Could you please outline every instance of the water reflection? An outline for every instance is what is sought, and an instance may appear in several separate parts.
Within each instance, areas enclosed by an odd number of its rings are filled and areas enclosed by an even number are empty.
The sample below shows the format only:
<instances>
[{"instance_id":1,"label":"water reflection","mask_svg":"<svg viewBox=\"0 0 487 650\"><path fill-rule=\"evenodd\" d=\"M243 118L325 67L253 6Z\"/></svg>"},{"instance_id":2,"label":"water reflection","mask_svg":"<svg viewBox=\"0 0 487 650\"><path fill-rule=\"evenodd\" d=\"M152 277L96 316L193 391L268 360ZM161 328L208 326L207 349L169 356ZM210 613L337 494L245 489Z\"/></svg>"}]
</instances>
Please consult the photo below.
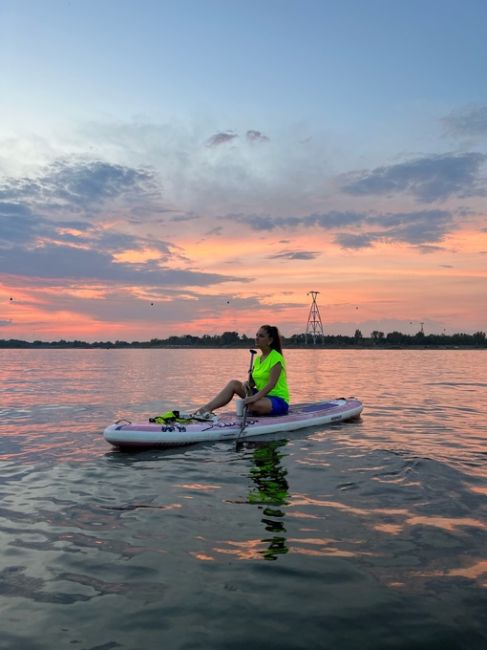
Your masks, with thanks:
<instances>
[{"instance_id":1,"label":"water reflection","mask_svg":"<svg viewBox=\"0 0 487 650\"><path fill-rule=\"evenodd\" d=\"M287 505L289 496L288 490L287 471L280 463L285 454L279 449L287 445L287 440L280 440L269 442L247 442L247 448L253 448L252 457L253 465L250 471L249 476L255 484L255 488L251 490L248 496L248 503L257 504L263 515L262 522L268 532L272 533L271 537L260 540L268 546L262 553L265 560L276 560L278 556L288 553L289 549L287 543L285 521L285 512L281 506Z\"/></svg>"}]
</instances>

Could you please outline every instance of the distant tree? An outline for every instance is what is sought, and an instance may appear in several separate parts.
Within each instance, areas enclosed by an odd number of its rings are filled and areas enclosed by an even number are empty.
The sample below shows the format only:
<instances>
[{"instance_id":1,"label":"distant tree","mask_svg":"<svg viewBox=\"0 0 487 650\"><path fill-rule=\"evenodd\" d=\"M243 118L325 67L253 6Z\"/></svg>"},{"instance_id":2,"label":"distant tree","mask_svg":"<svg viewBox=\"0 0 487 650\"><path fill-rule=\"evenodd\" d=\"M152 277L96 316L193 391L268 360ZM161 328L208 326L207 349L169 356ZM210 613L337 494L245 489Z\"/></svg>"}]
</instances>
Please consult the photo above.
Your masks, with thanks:
<instances>
[{"instance_id":1,"label":"distant tree","mask_svg":"<svg viewBox=\"0 0 487 650\"><path fill-rule=\"evenodd\" d=\"M402 333L397 331L394 331L387 334L386 339L390 344L396 345L403 344L409 342L410 338L410 337Z\"/></svg>"},{"instance_id":2,"label":"distant tree","mask_svg":"<svg viewBox=\"0 0 487 650\"><path fill-rule=\"evenodd\" d=\"M486 341L486 333L482 331L477 331L472 335L472 339L473 339L475 345L485 345Z\"/></svg>"},{"instance_id":3,"label":"distant tree","mask_svg":"<svg viewBox=\"0 0 487 650\"><path fill-rule=\"evenodd\" d=\"M384 339L384 332L375 330L371 332L371 338L375 341L380 341Z\"/></svg>"},{"instance_id":4,"label":"distant tree","mask_svg":"<svg viewBox=\"0 0 487 650\"><path fill-rule=\"evenodd\" d=\"M356 329L355 332L354 337L355 341L358 341L363 339L363 337L362 333L360 329Z\"/></svg>"},{"instance_id":5,"label":"distant tree","mask_svg":"<svg viewBox=\"0 0 487 650\"><path fill-rule=\"evenodd\" d=\"M221 336L221 341L222 345L232 345L238 343L240 338L238 332L234 332L226 331L228 332L224 332Z\"/></svg>"}]
</instances>

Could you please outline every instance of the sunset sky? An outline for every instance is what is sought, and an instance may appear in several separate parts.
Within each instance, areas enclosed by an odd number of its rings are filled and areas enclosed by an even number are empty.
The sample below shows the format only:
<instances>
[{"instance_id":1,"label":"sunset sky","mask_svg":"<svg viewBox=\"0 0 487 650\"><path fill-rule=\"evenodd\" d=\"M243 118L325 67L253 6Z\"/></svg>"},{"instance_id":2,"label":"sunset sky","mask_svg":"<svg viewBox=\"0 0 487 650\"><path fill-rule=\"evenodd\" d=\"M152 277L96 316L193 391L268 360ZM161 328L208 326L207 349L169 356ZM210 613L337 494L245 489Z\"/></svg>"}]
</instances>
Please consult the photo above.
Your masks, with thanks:
<instances>
[{"instance_id":1,"label":"sunset sky","mask_svg":"<svg viewBox=\"0 0 487 650\"><path fill-rule=\"evenodd\" d=\"M251 336L262 323L277 324L285 335L305 331L311 301L308 291L319 291L318 302L326 333L352 334L359 327L367 337L372 330L417 332L423 321L425 333L473 332L487 329L487 1L477 0L0 0L0 339L145 340L177 334L213 334L232 329Z\"/></svg>"}]
</instances>

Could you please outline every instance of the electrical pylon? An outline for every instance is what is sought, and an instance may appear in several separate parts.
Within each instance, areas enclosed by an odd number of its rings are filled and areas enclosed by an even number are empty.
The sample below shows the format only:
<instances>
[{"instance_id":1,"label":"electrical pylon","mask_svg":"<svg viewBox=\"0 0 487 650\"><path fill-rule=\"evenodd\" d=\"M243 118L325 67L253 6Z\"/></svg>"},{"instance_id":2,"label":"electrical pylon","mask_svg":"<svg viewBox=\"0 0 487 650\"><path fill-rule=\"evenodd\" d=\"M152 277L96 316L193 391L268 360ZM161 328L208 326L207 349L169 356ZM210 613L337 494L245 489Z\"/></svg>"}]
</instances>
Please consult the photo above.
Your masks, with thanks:
<instances>
[{"instance_id":1,"label":"electrical pylon","mask_svg":"<svg viewBox=\"0 0 487 650\"><path fill-rule=\"evenodd\" d=\"M306 328L305 341L306 345L308 342L308 334L311 334L314 345L315 345L317 336L321 336L321 343L323 343L324 335L323 326L318 306L316 300L316 296L320 293L317 291L311 291L306 294L312 296L312 300Z\"/></svg>"}]
</instances>

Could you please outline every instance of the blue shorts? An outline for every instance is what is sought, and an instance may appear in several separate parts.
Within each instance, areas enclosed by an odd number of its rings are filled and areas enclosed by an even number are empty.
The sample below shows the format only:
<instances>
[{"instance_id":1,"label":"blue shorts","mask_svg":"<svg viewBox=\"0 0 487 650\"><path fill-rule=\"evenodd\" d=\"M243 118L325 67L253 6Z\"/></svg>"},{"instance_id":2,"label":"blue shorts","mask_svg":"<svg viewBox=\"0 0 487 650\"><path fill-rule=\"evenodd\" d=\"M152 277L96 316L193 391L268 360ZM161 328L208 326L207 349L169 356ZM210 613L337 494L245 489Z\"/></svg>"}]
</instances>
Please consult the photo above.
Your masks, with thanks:
<instances>
[{"instance_id":1,"label":"blue shorts","mask_svg":"<svg viewBox=\"0 0 487 650\"><path fill-rule=\"evenodd\" d=\"M287 415L289 407L288 403L283 399L279 397L275 396L268 396L272 403L272 410L270 414L272 416L276 416Z\"/></svg>"}]
</instances>

